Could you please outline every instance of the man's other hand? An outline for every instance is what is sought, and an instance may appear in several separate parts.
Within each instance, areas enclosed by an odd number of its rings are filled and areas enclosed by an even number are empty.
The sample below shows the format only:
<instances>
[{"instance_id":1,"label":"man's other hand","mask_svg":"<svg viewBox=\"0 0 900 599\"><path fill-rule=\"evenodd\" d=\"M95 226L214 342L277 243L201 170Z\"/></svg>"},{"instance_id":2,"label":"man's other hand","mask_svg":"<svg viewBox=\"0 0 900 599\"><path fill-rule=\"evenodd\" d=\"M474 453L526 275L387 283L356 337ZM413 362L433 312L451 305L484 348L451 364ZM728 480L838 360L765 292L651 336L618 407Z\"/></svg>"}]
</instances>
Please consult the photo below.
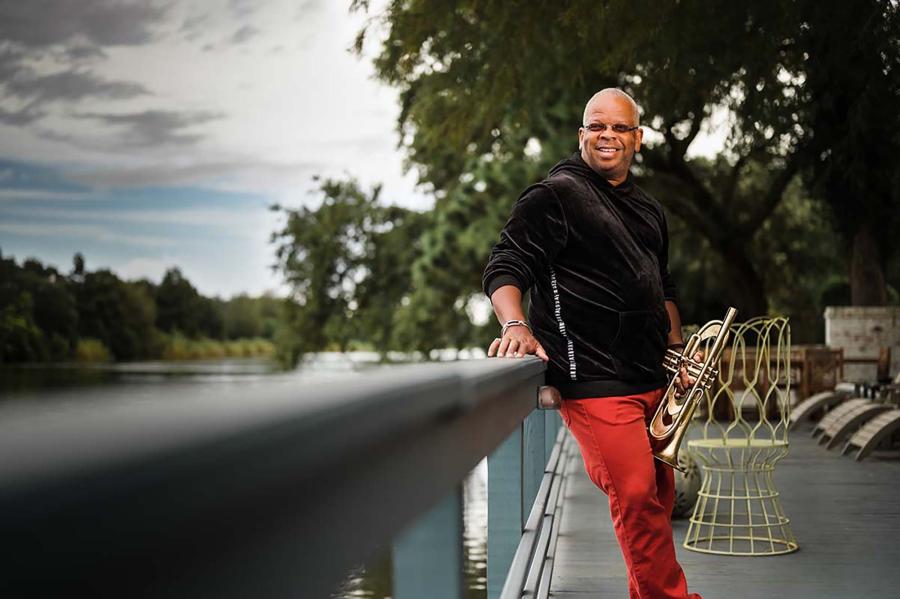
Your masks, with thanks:
<instances>
[{"instance_id":1,"label":"man's other hand","mask_svg":"<svg viewBox=\"0 0 900 599\"><path fill-rule=\"evenodd\" d=\"M487 352L488 357L523 357L530 354L535 355L547 363L549 359L543 347L525 326L514 326L508 328L506 335L501 338L496 338L491 344Z\"/></svg>"},{"instance_id":2,"label":"man's other hand","mask_svg":"<svg viewBox=\"0 0 900 599\"><path fill-rule=\"evenodd\" d=\"M676 378L675 381L676 388L679 396L683 394L692 385L696 382L696 379L690 376L685 366L682 366L679 373ZM693 357L693 360L698 363L702 363L704 359L704 353L701 351L696 351Z\"/></svg>"}]
</instances>

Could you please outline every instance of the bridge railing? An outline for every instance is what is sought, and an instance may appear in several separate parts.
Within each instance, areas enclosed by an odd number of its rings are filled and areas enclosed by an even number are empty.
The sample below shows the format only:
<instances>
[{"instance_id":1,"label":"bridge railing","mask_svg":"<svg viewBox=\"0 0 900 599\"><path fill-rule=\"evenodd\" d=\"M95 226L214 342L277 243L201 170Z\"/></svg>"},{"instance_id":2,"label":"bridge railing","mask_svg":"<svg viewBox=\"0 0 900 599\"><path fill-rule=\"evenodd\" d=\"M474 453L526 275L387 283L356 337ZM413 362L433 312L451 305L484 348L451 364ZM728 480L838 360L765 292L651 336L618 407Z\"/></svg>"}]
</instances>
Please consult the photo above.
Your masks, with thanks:
<instances>
[{"instance_id":1,"label":"bridge railing","mask_svg":"<svg viewBox=\"0 0 900 599\"><path fill-rule=\"evenodd\" d=\"M210 385L151 387L125 398L115 389L97 391L89 400L61 397L42 403L15 402L0 406L0 592L27 590L32 595L76 594L81 590L98 595L256 596L329 597L349 569L394 544L394 597L463 597L461 480L484 456L488 456L488 597L498 597L516 556L529 541L527 515L538 497L544 512L560 492L545 470L556 446L558 465L563 445L556 445L560 422L557 413L535 410L537 389L543 380L544 364L536 358L481 360L384 368L340 381L295 383L287 377L226 388ZM528 562L543 560L535 548L548 546L536 531Z\"/></svg>"}]
</instances>

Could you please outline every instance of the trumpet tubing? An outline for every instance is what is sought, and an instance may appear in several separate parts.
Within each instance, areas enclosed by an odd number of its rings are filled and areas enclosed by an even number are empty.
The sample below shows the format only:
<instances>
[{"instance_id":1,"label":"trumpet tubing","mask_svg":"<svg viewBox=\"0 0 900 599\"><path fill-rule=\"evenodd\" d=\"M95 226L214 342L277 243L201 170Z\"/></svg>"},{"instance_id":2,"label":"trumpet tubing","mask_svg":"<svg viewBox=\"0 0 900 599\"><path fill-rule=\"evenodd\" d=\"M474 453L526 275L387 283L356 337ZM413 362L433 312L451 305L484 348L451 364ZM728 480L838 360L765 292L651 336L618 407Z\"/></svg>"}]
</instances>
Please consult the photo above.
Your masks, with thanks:
<instances>
[{"instance_id":1,"label":"trumpet tubing","mask_svg":"<svg viewBox=\"0 0 900 599\"><path fill-rule=\"evenodd\" d=\"M736 309L729 307L722 321L710 321L688 339L682 354L668 349L662 365L670 374L666 391L648 427L651 444L655 458L677 469L681 470L677 463L678 451L689 426L695 408L718 375L718 364L728 339L728 333L737 313ZM694 381L684 392L679 392L676 382L683 367ZM703 341L713 339L708 355L700 362L694 361L694 355Z\"/></svg>"}]
</instances>

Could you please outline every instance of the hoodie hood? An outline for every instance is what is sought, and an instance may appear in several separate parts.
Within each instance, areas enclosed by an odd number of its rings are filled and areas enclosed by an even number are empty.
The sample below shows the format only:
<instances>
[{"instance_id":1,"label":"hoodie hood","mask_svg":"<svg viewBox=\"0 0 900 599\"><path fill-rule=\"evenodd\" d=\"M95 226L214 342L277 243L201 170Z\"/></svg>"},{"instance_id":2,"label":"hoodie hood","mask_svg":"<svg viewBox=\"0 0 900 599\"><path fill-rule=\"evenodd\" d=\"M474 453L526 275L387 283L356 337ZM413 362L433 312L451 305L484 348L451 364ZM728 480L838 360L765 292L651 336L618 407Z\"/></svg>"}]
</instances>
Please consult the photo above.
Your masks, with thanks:
<instances>
[{"instance_id":1,"label":"hoodie hood","mask_svg":"<svg viewBox=\"0 0 900 599\"><path fill-rule=\"evenodd\" d=\"M602 189L614 190L618 192L628 192L633 186L633 177L629 170L626 180L618 186L614 186L607 181L603 176L595 171L584 161L579 152L574 152L571 156L562 160L550 169L549 176L551 177L559 173L565 172L593 182Z\"/></svg>"}]
</instances>

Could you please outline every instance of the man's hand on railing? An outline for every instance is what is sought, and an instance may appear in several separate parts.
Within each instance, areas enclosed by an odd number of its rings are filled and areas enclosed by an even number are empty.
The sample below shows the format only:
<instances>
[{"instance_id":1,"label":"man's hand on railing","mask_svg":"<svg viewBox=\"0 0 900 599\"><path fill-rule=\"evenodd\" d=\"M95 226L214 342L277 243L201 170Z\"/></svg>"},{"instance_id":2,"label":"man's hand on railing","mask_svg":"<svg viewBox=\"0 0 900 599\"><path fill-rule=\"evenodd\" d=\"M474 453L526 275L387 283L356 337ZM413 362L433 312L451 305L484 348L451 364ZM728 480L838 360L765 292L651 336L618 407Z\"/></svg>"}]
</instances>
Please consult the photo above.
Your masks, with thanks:
<instances>
[{"instance_id":1,"label":"man's hand on railing","mask_svg":"<svg viewBox=\"0 0 900 599\"><path fill-rule=\"evenodd\" d=\"M503 336L495 339L491 344L487 353L488 357L523 357L530 354L535 355L547 363L549 359L544 349L526 326L514 326L508 328Z\"/></svg>"}]
</instances>

